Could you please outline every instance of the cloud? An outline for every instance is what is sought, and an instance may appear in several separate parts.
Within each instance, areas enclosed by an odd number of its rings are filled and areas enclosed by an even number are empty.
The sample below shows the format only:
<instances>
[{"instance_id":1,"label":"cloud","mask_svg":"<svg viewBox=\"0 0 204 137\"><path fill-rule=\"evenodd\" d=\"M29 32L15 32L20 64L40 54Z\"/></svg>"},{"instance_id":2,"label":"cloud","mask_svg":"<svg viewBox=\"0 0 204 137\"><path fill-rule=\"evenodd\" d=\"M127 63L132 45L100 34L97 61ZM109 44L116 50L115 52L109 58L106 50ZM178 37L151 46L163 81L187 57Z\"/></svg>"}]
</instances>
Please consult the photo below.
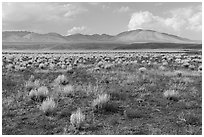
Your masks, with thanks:
<instances>
[{"instance_id":1,"label":"cloud","mask_svg":"<svg viewBox=\"0 0 204 137\"><path fill-rule=\"evenodd\" d=\"M113 11L116 12L120 12L118 13L127 12L131 9L127 6L126 7L124 6L121 7Z\"/></svg>"},{"instance_id":2,"label":"cloud","mask_svg":"<svg viewBox=\"0 0 204 137\"><path fill-rule=\"evenodd\" d=\"M189 7L185 8L181 8L172 10L167 13L171 16L167 17L163 17L157 16L152 13L148 11L142 11L133 13L129 21L128 28L129 30L140 29L138 28L147 29L151 29L163 32L174 33L181 33L179 32L185 30L198 31L202 31L202 12L200 7Z\"/></svg>"},{"instance_id":3,"label":"cloud","mask_svg":"<svg viewBox=\"0 0 204 137\"><path fill-rule=\"evenodd\" d=\"M87 31L87 27L83 26L79 27L74 27L67 31L67 35L68 35L79 33L83 33L81 32Z\"/></svg>"},{"instance_id":4,"label":"cloud","mask_svg":"<svg viewBox=\"0 0 204 137\"><path fill-rule=\"evenodd\" d=\"M67 23L74 20L77 16L78 15L88 11L87 9L76 3L51 3L47 2L43 3L44 2L40 3L29 2L29 3L24 2L20 2L16 3L14 2L11 2L7 3L3 3L2 6L2 17L3 29L9 29L7 28L14 29L31 29L36 30L34 29L39 29L39 26L43 27L47 27L48 25L53 26L52 28L59 26L60 23L63 24Z\"/></svg>"},{"instance_id":5,"label":"cloud","mask_svg":"<svg viewBox=\"0 0 204 137\"><path fill-rule=\"evenodd\" d=\"M69 17L75 15L88 11L87 9L77 6L76 6L72 4L66 4L63 6L67 9L68 9L64 15L65 17Z\"/></svg>"},{"instance_id":6,"label":"cloud","mask_svg":"<svg viewBox=\"0 0 204 137\"><path fill-rule=\"evenodd\" d=\"M109 9L111 7L109 5L105 4L101 5L102 9L105 10Z\"/></svg>"},{"instance_id":7,"label":"cloud","mask_svg":"<svg viewBox=\"0 0 204 137\"><path fill-rule=\"evenodd\" d=\"M164 4L162 3L155 3L154 6L162 6Z\"/></svg>"},{"instance_id":8,"label":"cloud","mask_svg":"<svg viewBox=\"0 0 204 137\"><path fill-rule=\"evenodd\" d=\"M88 2L89 5L96 6L101 4L101 2Z\"/></svg>"},{"instance_id":9,"label":"cloud","mask_svg":"<svg viewBox=\"0 0 204 137\"><path fill-rule=\"evenodd\" d=\"M195 14L191 17L188 19L190 25L186 28L188 29L191 30L201 31L202 29L202 14L200 11L199 13Z\"/></svg>"},{"instance_id":10,"label":"cloud","mask_svg":"<svg viewBox=\"0 0 204 137\"><path fill-rule=\"evenodd\" d=\"M63 19L67 19L64 17L70 17L86 11L87 10L81 7L77 7L76 5L72 4L68 4L50 3L6 3L4 4L3 5L3 15L4 13L3 21L22 21L27 20L31 18L34 20L44 20Z\"/></svg>"}]
</instances>

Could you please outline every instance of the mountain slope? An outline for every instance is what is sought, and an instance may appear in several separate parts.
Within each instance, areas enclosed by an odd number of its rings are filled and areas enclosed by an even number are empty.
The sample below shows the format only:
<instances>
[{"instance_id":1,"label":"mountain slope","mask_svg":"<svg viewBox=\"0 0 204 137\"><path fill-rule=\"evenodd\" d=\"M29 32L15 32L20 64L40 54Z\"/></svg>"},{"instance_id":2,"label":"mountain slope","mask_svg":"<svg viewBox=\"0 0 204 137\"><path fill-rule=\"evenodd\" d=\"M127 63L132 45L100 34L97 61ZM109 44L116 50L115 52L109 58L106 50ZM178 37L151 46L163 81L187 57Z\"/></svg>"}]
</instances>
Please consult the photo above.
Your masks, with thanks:
<instances>
[{"instance_id":1,"label":"mountain slope","mask_svg":"<svg viewBox=\"0 0 204 137\"><path fill-rule=\"evenodd\" d=\"M99 34L90 35L76 34L67 36L63 36L59 34L55 33L40 34L32 32L26 32L28 31L22 32L17 32L13 31L9 32L3 32L3 36L2 38L3 42L46 42L51 43L49 42L60 43L79 42L100 42L129 43L127 44L136 43L147 43L151 42L158 43L195 43L195 41L173 35L172 35L151 30L147 30L137 29L139 30L126 31L119 34L115 36L108 35L106 34L99 35Z\"/></svg>"},{"instance_id":2,"label":"mountain slope","mask_svg":"<svg viewBox=\"0 0 204 137\"><path fill-rule=\"evenodd\" d=\"M150 48L148 49L155 48L202 48L202 42L196 41L191 40L173 35L159 32L151 30L147 30L137 29L139 30L126 31L114 36L109 35L105 34L100 35L98 34L89 35L77 34L67 36L63 36L59 34L54 32L45 34L40 34L32 32L24 31L7 31L2 33L2 49L17 49L21 50L26 49L43 49L47 50L62 49L129 49Z\"/></svg>"},{"instance_id":3,"label":"mountain slope","mask_svg":"<svg viewBox=\"0 0 204 137\"><path fill-rule=\"evenodd\" d=\"M113 36L105 34L100 35L98 34L88 35L78 34L80 33L71 35L65 37L66 40L74 42L91 42L89 41L94 42L109 41L111 41L109 40L115 36Z\"/></svg>"},{"instance_id":4,"label":"mountain slope","mask_svg":"<svg viewBox=\"0 0 204 137\"><path fill-rule=\"evenodd\" d=\"M64 39L64 36L60 36L62 35L56 33L40 34L32 32L19 32L12 31L8 32L3 32L2 35L2 41L5 42L40 42L57 43L66 43L67 41L68 40Z\"/></svg>"},{"instance_id":5,"label":"mountain slope","mask_svg":"<svg viewBox=\"0 0 204 137\"><path fill-rule=\"evenodd\" d=\"M114 37L114 40L123 42L128 43L147 42L145 43L150 42L163 43L186 43L193 42L193 41L188 39L179 37L177 36L164 33L161 33L156 31L150 30L145 30L139 29L137 30L129 31L121 33Z\"/></svg>"}]
</instances>

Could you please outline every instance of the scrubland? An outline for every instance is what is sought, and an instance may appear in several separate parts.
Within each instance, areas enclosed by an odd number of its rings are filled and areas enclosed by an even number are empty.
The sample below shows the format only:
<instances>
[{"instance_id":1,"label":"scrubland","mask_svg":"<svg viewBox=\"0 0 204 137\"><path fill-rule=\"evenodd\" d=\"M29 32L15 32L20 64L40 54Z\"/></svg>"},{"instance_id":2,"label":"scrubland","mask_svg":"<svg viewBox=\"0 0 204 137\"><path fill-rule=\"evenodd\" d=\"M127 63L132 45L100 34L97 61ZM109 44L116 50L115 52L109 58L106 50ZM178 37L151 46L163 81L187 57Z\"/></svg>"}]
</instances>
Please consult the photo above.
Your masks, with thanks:
<instances>
[{"instance_id":1,"label":"scrubland","mask_svg":"<svg viewBox=\"0 0 204 137\"><path fill-rule=\"evenodd\" d=\"M202 57L200 52L196 53L164 53L113 52L109 53L69 53L65 54L37 53L32 54L22 53L2 53L2 134L9 135L75 135L168 135L202 135Z\"/></svg>"}]
</instances>

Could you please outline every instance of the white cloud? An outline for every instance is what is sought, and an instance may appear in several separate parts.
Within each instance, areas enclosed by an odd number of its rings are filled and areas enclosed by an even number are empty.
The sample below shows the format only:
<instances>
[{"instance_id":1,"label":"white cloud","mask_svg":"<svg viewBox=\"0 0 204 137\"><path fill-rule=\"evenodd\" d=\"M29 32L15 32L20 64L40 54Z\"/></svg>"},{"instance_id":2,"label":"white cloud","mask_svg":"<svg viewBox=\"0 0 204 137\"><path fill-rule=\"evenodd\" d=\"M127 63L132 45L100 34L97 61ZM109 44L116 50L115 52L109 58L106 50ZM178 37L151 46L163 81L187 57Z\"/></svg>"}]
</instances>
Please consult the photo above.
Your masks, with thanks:
<instances>
[{"instance_id":1,"label":"white cloud","mask_svg":"<svg viewBox=\"0 0 204 137\"><path fill-rule=\"evenodd\" d=\"M81 32L87 31L87 27L83 26L79 27L74 27L67 31L67 35L68 35L79 33L83 33Z\"/></svg>"},{"instance_id":2,"label":"white cloud","mask_svg":"<svg viewBox=\"0 0 204 137\"><path fill-rule=\"evenodd\" d=\"M175 9L171 11L168 12L170 16L171 17L162 17L154 15L151 12L147 11L142 11L133 13L129 22L128 27L129 30L140 29L138 28L147 29L151 29L164 32L171 33L180 33L180 31L186 30L197 31L201 31L202 29L202 13L201 8L197 7L189 7L187 8L183 8Z\"/></svg>"},{"instance_id":3,"label":"white cloud","mask_svg":"<svg viewBox=\"0 0 204 137\"><path fill-rule=\"evenodd\" d=\"M118 13L127 12L131 9L127 6L126 7L124 6L121 7L113 11L116 12L120 12Z\"/></svg>"},{"instance_id":4,"label":"white cloud","mask_svg":"<svg viewBox=\"0 0 204 137\"><path fill-rule=\"evenodd\" d=\"M106 10L110 8L108 5L104 4L102 6L103 11L104 10Z\"/></svg>"},{"instance_id":5,"label":"white cloud","mask_svg":"<svg viewBox=\"0 0 204 137\"><path fill-rule=\"evenodd\" d=\"M154 6L162 6L164 4L162 3L155 3Z\"/></svg>"},{"instance_id":6,"label":"white cloud","mask_svg":"<svg viewBox=\"0 0 204 137\"><path fill-rule=\"evenodd\" d=\"M101 4L101 2L88 2L89 5L96 6Z\"/></svg>"},{"instance_id":7,"label":"white cloud","mask_svg":"<svg viewBox=\"0 0 204 137\"><path fill-rule=\"evenodd\" d=\"M7 28L14 29L22 29L20 28L29 29L39 29L39 26L53 25L53 27L55 27L59 25L59 23L67 23L75 19L76 16L87 11L88 10L78 4L72 3L51 3L47 2L43 3L44 2L40 3L28 2L30 3L22 2L17 3L13 2L8 2L10 3L3 3L2 8L2 13L3 15L2 19L3 25L3 29L9 29Z\"/></svg>"},{"instance_id":8,"label":"white cloud","mask_svg":"<svg viewBox=\"0 0 204 137\"><path fill-rule=\"evenodd\" d=\"M187 29L192 30L201 31L202 29L202 12L199 12L193 15L193 16L188 19L190 25L187 27Z\"/></svg>"},{"instance_id":9,"label":"white cloud","mask_svg":"<svg viewBox=\"0 0 204 137\"><path fill-rule=\"evenodd\" d=\"M82 13L87 11L87 9L77 6L76 6L72 4L66 4L63 6L67 9L68 9L64 15L65 17L69 17L74 15Z\"/></svg>"}]
</instances>

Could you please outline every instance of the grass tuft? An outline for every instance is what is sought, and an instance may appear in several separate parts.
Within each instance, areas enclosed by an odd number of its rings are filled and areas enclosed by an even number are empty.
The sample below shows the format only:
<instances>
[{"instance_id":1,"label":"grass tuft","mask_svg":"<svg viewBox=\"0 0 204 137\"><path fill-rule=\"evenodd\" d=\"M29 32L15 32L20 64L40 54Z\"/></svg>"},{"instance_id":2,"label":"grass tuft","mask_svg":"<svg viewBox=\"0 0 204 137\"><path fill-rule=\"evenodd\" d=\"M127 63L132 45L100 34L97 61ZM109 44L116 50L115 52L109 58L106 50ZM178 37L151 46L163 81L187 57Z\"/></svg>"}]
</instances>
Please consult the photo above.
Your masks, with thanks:
<instances>
[{"instance_id":1,"label":"grass tuft","mask_svg":"<svg viewBox=\"0 0 204 137\"><path fill-rule=\"evenodd\" d=\"M40 107L40 110L44 112L46 115L52 113L56 107L56 104L53 98L48 98L44 101L43 102Z\"/></svg>"},{"instance_id":2,"label":"grass tuft","mask_svg":"<svg viewBox=\"0 0 204 137\"><path fill-rule=\"evenodd\" d=\"M92 106L95 108L101 108L103 104L106 104L110 99L110 95L106 94L103 94L99 95L94 101L93 99Z\"/></svg>"},{"instance_id":3,"label":"grass tuft","mask_svg":"<svg viewBox=\"0 0 204 137\"><path fill-rule=\"evenodd\" d=\"M178 101L179 99L179 92L175 90L166 90L163 94L164 97L170 100Z\"/></svg>"},{"instance_id":4,"label":"grass tuft","mask_svg":"<svg viewBox=\"0 0 204 137\"><path fill-rule=\"evenodd\" d=\"M85 116L82 112L80 108L78 109L77 110L77 111L72 113L70 117L70 121L73 127L77 128L75 129L80 129L83 125L85 121Z\"/></svg>"}]
</instances>

